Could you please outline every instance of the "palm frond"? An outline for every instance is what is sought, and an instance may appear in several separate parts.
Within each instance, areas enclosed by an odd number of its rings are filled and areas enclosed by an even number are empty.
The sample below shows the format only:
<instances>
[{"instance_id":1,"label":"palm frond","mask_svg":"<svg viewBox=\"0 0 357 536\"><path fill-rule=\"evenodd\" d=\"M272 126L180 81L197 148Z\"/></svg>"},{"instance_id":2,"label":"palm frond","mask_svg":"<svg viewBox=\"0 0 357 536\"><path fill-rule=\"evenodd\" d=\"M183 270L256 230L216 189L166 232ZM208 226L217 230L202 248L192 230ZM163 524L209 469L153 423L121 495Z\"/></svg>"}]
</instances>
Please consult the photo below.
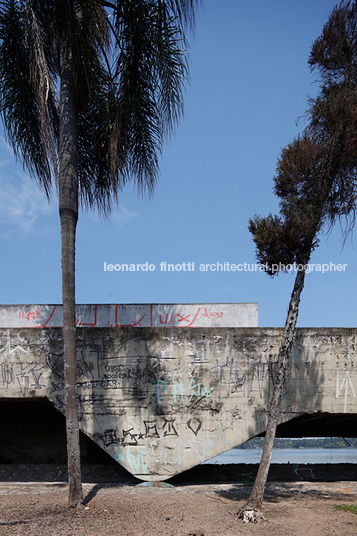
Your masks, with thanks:
<instances>
[{"instance_id":1,"label":"palm frond","mask_svg":"<svg viewBox=\"0 0 357 536\"><path fill-rule=\"evenodd\" d=\"M189 20L189 6L191 2L138 1L134 2L124 2L117 6L114 24L116 46L120 51L114 68L114 80L118 81L117 106L116 116L112 136L112 150L113 176L119 173L135 178L139 191L147 190L152 191L157 181L158 169L158 161L165 137L172 132L183 112L183 91L188 78L187 55L185 48L185 38L182 28Z\"/></svg>"},{"instance_id":2,"label":"palm frond","mask_svg":"<svg viewBox=\"0 0 357 536\"><path fill-rule=\"evenodd\" d=\"M56 135L57 131L56 126L57 121L52 120L58 115L54 112L58 107L55 105L56 97L54 82L49 69L45 52L43 34L40 28L34 11L28 2L26 8L27 15L26 24L27 25L26 32L30 55L30 74L33 88L35 92L37 101L39 115L42 131L42 141L45 146L45 150L52 165L55 175L57 171L57 142Z\"/></svg>"},{"instance_id":3,"label":"palm frond","mask_svg":"<svg viewBox=\"0 0 357 536\"><path fill-rule=\"evenodd\" d=\"M155 54L152 44L153 24L155 16L152 4L143 1L133 3L127 2L122 4L121 17L116 19L116 29L119 39L116 44L120 51L116 63L115 78L118 88L116 93L117 105L111 145L112 151L113 175L116 176L118 172L136 178L138 189L142 191L147 187L150 192L154 187L158 171L158 157L162 144L162 131L160 127L160 118L156 99L157 83L157 68ZM118 165L122 166L121 170Z\"/></svg>"},{"instance_id":4,"label":"palm frond","mask_svg":"<svg viewBox=\"0 0 357 536\"><path fill-rule=\"evenodd\" d=\"M184 50L185 45L183 34L177 26L175 19L166 16L161 18L156 28L155 42L157 49L157 69L158 85L157 89L158 107L161 123L161 130L170 135L178 122L183 112L183 95L184 83L189 81L188 73L187 56Z\"/></svg>"},{"instance_id":5,"label":"palm frond","mask_svg":"<svg viewBox=\"0 0 357 536\"><path fill-rule=\"evenodd\" d=\"M167 0L161 1L159 0L158 4L165 4L169 8L171 12L173 17L178 19L180 24L181 29L185 30L187 27L190 31L194 30L196 21L196 16L198 9L202 3L202 0Z\"/></svg>"},{"instance_id":6,"label":"palm frond","mask_svg":"<svg viewBox=\"0 0 357 536\"><path fill-rule=\"evenodd\" d=\"M12 146L16 155L49 196L52 184L51 168L47 156L47 148L43 142L41 117L37 97L33 87L30 68L31 62L31 52L28 44L25 21L26 17L21 5L13 1L7 1L2 3L0 15L0 110L2 114L7 138Z\"/></svg>"},{"instance_id":7,"label":"palm frond","mask_svg":"<svg viewBox=\"0 0 357 536\"><path fill-rule=\"evenodd\" d=\"M79 155L78 154L80 194L85 206L98 206L104 213L125 183L131 180L135 181L139 191L153 192L159 172L159 159L165 138L172 133L183 112L183 92L188 79L186 29L192 30L199 0L142 0L113 2L97 0L50 0L44 3L37 0L5 0L0 7L0 105L8 138L19 158L49 194L52 179L57 173L59 126L59 87L63 46L71 51L71 63L75 84Z\"/></svg>"},{"instance_id":8,"label":"palm frond","mask_svg":"<svg viewBox=\"0 0 357 536\"><path fill-rule=\"evenodd\" d=\"M110 78L105 76L105 71L97 72L96 91L90 93L86 109L78 115L78 160L79 186L82 205L89 208L96 207L104 214L110 211L112 200L116 201L118 192L124 185L124 178L122 174L113 180L110 153L111 131L114 113L113 106L115 102L110 96Z\"/></svg>"}]
</instances>

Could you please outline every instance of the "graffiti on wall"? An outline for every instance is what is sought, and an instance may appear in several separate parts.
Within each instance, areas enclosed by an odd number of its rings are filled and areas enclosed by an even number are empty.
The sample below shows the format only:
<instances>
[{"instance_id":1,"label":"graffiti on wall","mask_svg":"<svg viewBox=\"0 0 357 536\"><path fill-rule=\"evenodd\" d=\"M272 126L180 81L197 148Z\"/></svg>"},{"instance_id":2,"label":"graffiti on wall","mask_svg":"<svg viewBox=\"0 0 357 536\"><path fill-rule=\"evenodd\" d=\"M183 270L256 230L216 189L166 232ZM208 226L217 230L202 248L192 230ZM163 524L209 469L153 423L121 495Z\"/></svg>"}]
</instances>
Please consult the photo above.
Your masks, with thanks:
<instances>
[{"instance_id":1,"label":"graffiti on wall","mask_svg":"<svg viewBox=\"0 0 357 536\"><path fill-rule=\"evenodd\" d=\"M274 382L276 362L281 332L269 329L256 331L225 329L194 331L187 334L181 330L173 331L152 330L149 334L124 328L113 333L106 330L88 330L79 337L77 351L77 396L81 429L131 472L143 479L164 479L206 460L265 430L266 410ZM293 352L293 363L290 371L293 387L284 400L284 419L305 411L352 412L356 402L356 374L354 365L357 335L338 335L337 331L331 335L302 334ZM66 406L62 343L59 330L1 329L0 334L0 397L9 398L45 396L64 414ZM28 321L40 319L35 313Z\"/></svg>"},{"instance_id":2,"label":"graffiti on wall","mask_svg":"<svg viewBox=\"0 0 357 536\"><path fill-rule=\"evenodd\" d=\"M177 328L184 327L258 327L258 307L256 303L234 304L148 304L76 305L76 327L173 327ZM0 306L0 327L9 328L38 328L61 327L63 322L63 312L62 305L21 305L19 306Z\"/></svg>"}]
</instances>

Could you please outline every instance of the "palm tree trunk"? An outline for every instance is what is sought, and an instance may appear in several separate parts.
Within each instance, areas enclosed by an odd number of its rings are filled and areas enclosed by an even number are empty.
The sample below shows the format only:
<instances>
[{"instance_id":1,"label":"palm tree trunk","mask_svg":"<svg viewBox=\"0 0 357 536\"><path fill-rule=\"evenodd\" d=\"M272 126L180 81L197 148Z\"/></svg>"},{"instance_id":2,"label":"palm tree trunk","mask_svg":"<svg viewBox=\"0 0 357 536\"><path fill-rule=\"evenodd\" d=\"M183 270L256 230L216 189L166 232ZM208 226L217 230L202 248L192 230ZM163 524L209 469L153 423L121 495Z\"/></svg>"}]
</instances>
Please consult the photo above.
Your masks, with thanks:
<instances>
[{"instance_id":1,"label":"palm tree trunk","mask_svg":"<svg viewBox=\"0 0 357 536\"><path fill-rule=\"evenodd\" d=\"M76 228L78 217L78 175L77 170L76 95L71 67L71 60L70 53L64 48L62 62L60 113L59 162L59 210L61 226L63 320L64 367L66 387L66 422L67 444L69 489L69 507L76 507L83 501L81 478L79 435L79 425L76 386L76 338L75 315L75 248Z\"/></svg>"},{"instance_id":2,"label":"palm tree trunk","mask_svg":"<svg viewBox=\"0 0 357 536\"><path fill-rule=\"evenodd\" d=\"M238 512L238 517L245 522L258 522L263 518L262 513L262 503L269 470L280 410L281 401L286 389L288 367L291 350L294 338L299 309L300 296L304 286L305 275L306 271L305 269L297 271L293 290L291 296L283 335L279 350L278 359L278 369L275 381L273 393L268 414L268 418L262 456L253 488L247 501L244 505ZM309 259L303 265L307 264Z\"/></svg>"}]
</instances>

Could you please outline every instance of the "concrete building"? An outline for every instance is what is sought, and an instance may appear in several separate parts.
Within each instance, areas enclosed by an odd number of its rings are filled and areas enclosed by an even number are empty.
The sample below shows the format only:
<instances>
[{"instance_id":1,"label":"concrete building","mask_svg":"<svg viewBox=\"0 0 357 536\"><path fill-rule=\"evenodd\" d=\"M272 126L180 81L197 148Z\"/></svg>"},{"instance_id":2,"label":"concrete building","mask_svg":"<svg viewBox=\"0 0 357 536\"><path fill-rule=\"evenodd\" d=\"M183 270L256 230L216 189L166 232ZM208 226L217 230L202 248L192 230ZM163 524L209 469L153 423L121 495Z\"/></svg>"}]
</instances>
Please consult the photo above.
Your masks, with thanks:
<instances>
[{"instance_id":1,"label":"concrete building","mask_svg":"<svg viewBox=\"0 0 357 536\"><path fill-rule=\"evenodd\" d=\"M143 480L164 480L244 442L250 438L264 433L269 401L273 386L276 363L282 328L257 328L257 304L232 304L232 317L236 323L240 313L243 326L222 326L223 320L230 318L229 305L206 304L178 306L140 306L119 314L114 306L92 306L78 310L77 350L78 396L81 429L85 435L135 476ZM21 430L13 430L14 437L30 437L38 432L42 425L29 417L41 406L43 433L56 439L56 423L65 412L62 335L60 327L48 327L53 319L56 325L61 320L56 306L1 306L0 311L0 402L6 405L8 424L18 422L20 427L27 427L27 435L21 435ZM327 328L298 330L292 354L288 390L283 401L280 417L281 436L327 435L357 436L357 329ZM14 442L4 439L0 453L4 461L14 456ZM92 443L84 441L84 448L89 457ZM18 457L26 445L15 448ZM56 459L63 454L52 451L52 458ZM155 327L154 317L163 327ZM150 322L148 327L139 327L146 321ZM251 327L244 326L248 316ZM27 455L36 458L36 450ZM9 411L19 419L11 419Z\"/></svg>"}]
</instances>

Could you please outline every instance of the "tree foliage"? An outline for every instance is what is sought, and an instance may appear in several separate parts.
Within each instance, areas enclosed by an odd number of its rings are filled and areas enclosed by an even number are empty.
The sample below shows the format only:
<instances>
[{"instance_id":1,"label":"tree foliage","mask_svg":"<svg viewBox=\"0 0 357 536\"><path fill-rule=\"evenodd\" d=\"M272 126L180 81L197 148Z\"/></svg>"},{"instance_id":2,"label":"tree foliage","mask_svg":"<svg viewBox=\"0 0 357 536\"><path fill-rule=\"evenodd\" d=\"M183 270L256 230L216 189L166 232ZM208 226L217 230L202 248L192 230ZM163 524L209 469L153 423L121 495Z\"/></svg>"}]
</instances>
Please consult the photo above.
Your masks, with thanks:
<instances>
[{"instance_id":1,"label":"tree foliage","mask_svg":"<svg viewBox=\"0 0 357 536\"><path fill-rule=\"evenodd\" d=\"M266 217L256 216L249 221L249 228L256 246L256 253L258 261L265 266L269 275L273 276L280 272L278 267L304 263L318 244L316 236L322 224L324 216L324 200L326 196L327 180L324 154L319 146L305 134L297 138L282 151L277 166L276 174L274 178L274 192L280 200L280 211L279 216L270 214Z\"/></svg>"},{"instance_id":2,"label":"tree foliage","mask_svg":"<svg viewBox=\"0 0 357 536\"><path fill-rule=\"evenodd\" d=\"M320 92L315 99L310 100L308 112L309 123L307 130L317 141L326 147L334 166L333 172L334 181L329 194L328 209L328 218L331 225L338 220L344 220L347 231L352 229L355 220L357 193L356 168L357 164L357 1L342 1L335 7L321 34L312 45L309 61L312 71L317 73L320 81Z\"/></svg>"},{"instance_id":3,"label":"tree foliage","mask_svg":"<svg viewBox=\"0 0 357 536\"><path fill-rule=\"evenodd\" d=\"M70 48L76 93L78 144L78 169L80 198L84 206L96 206L104 212L109 209L118 192L128 180L135 179L139 190L153 191L158 176L158 160L165 136L172 132L183 112L183 91L188 78L187 51L185 28L193 26L198 0L185 0L149 1L145 0L109 2L97 0L26 1L6 0L0 4L0 107L8 139L17 155L32 175L49 195L53 181L58 175L59 95L64 43Z\"/></svg>"},{"instance_id":4,"label":"tree foliage","mask_svg":"<svg viewBox=\"0 0 357 536\"><path fill-rule=\"evenodd\" d=\"M357 9L356 1L346 0L335 6L328 20L324 26L321 34L314 42L311 48L310 56L308 62L311 67L318 70L320 76L320 80L327 86L332 86L347 81L355 82L357 78L357 35L356 31Z\"/></svg>"}]
</instances>

